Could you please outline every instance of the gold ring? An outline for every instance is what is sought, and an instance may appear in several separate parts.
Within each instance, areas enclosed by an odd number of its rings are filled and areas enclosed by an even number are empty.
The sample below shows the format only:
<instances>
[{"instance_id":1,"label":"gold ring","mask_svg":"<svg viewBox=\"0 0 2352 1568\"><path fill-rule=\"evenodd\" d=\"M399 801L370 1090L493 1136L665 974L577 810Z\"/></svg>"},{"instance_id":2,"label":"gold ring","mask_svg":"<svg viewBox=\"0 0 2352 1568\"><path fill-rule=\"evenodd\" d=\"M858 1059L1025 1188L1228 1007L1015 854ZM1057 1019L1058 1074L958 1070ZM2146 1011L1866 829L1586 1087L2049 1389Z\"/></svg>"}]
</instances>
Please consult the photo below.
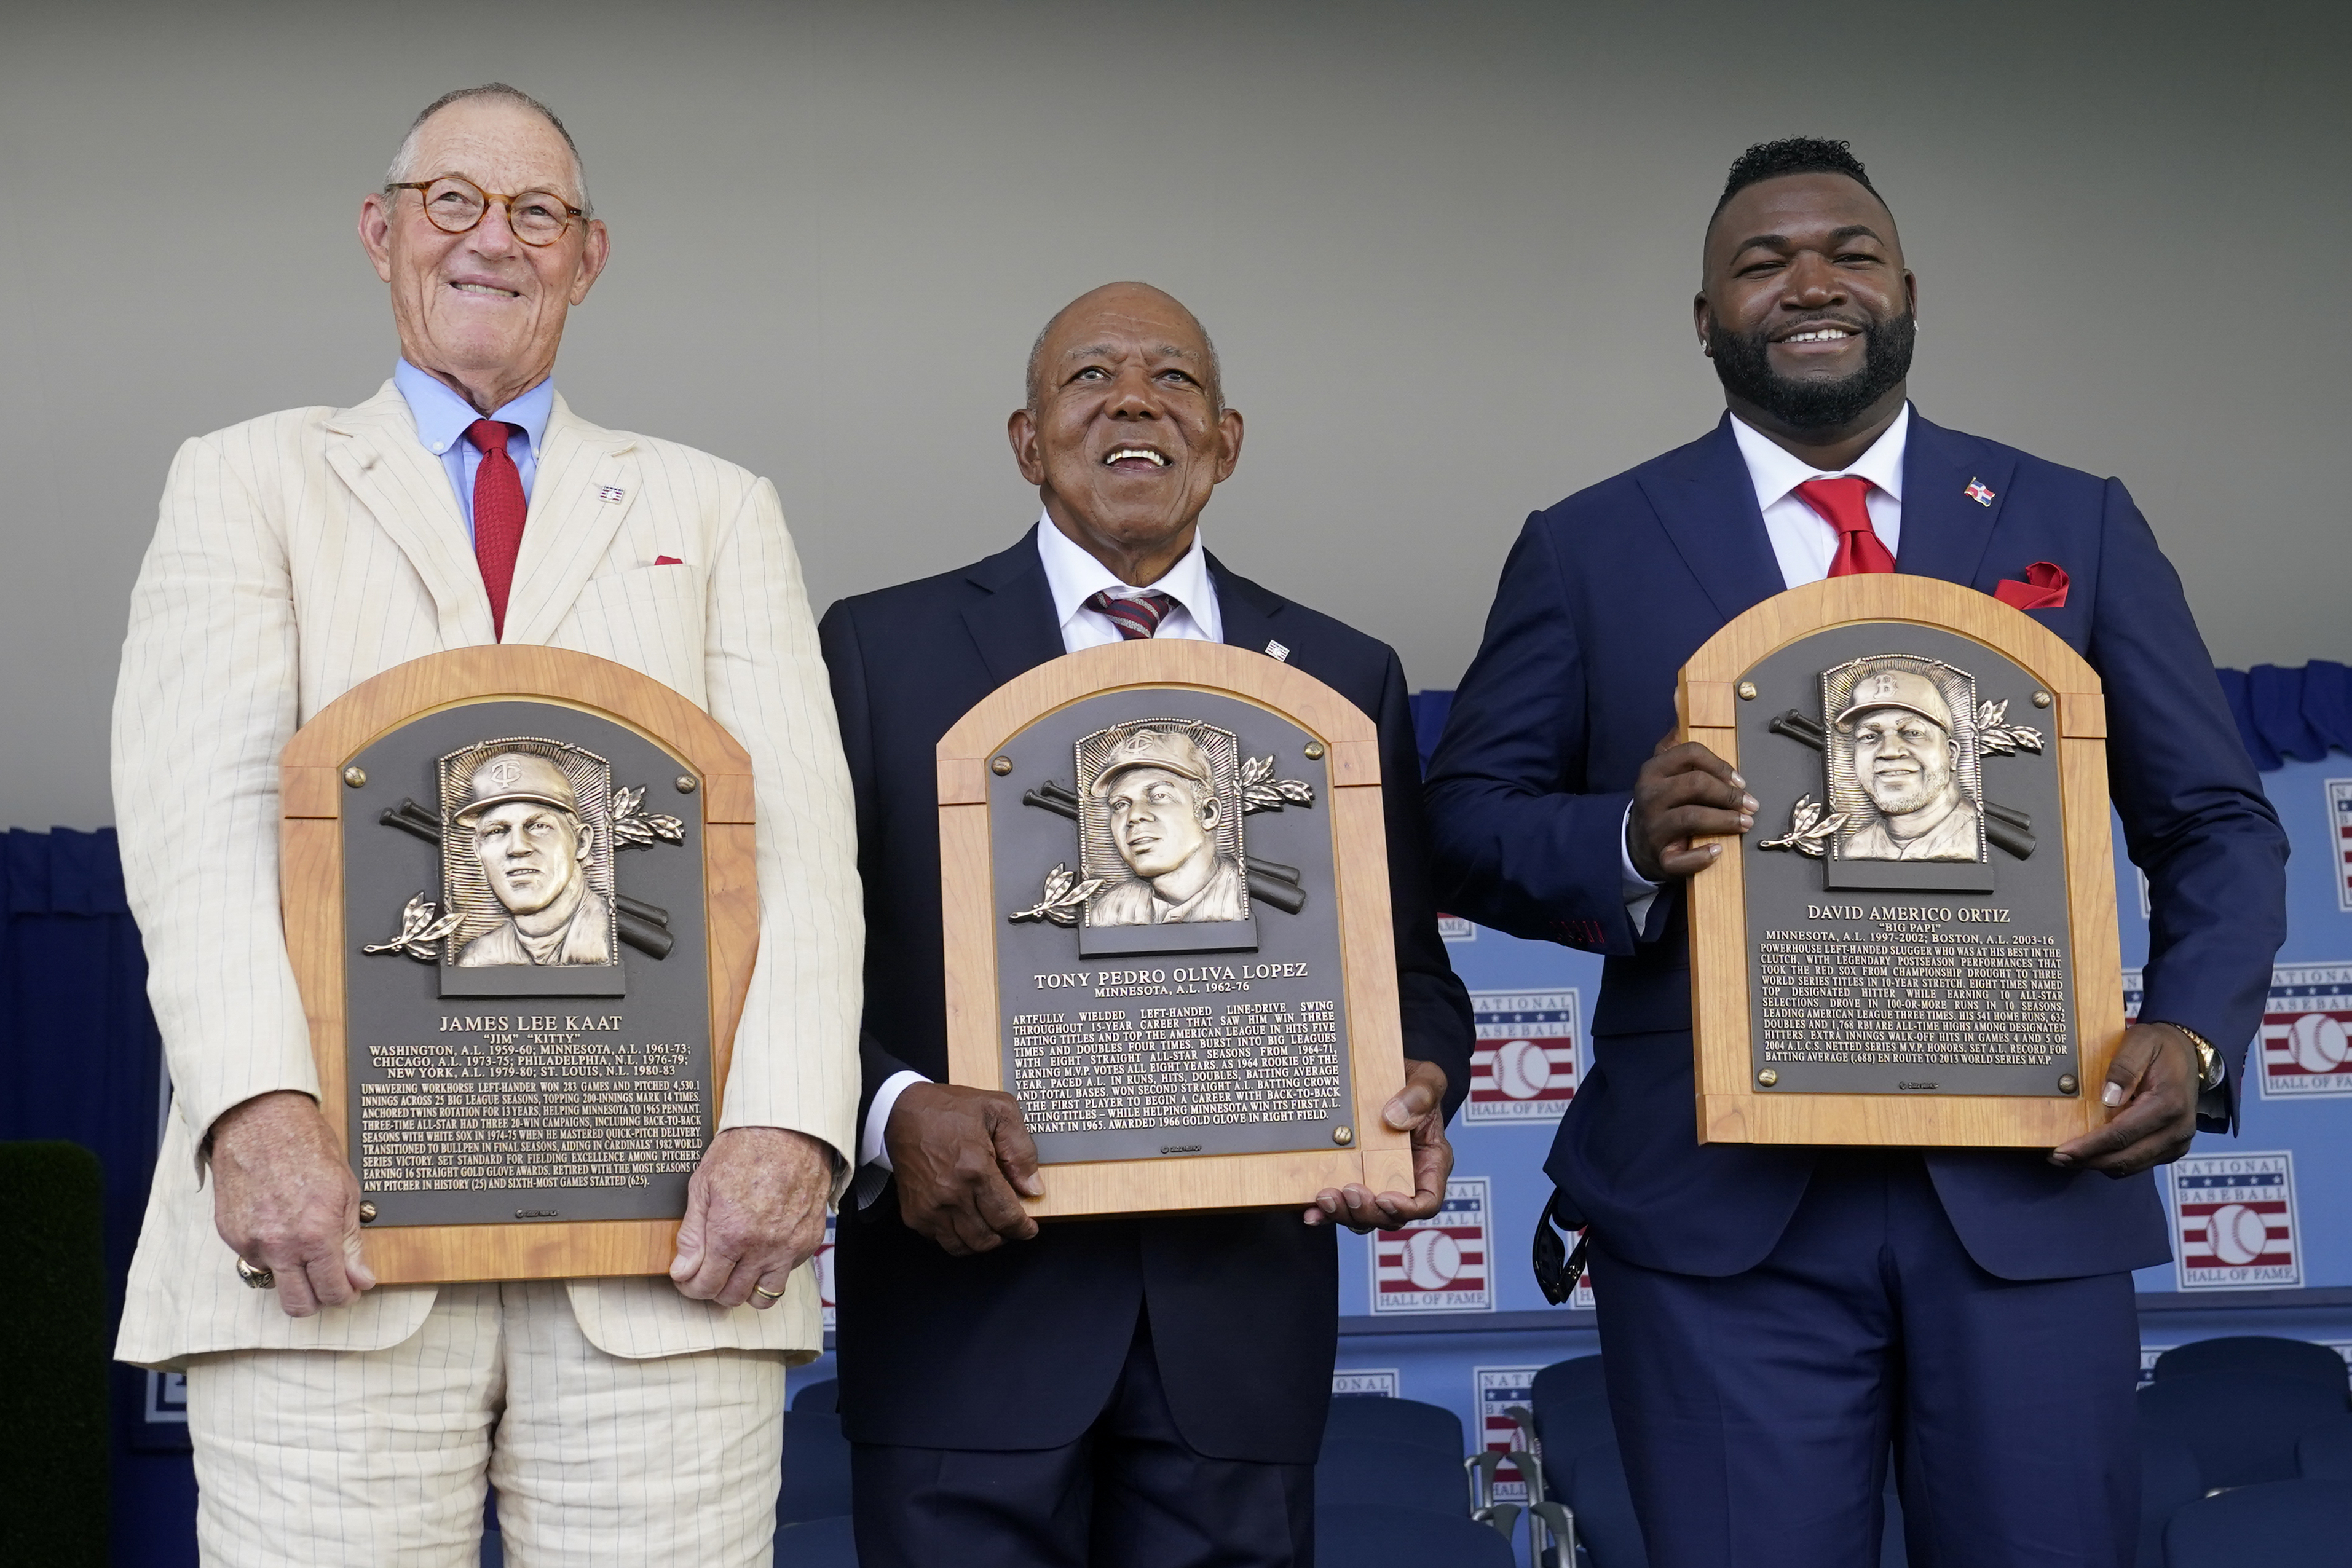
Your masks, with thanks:
<instances>
[{"instance_id":1,"label":"gold ring","mask_svg":"<svg viewBox=\"0 0 2352 1568\"><path fill-rule=\"evenodd\" d=\"M274 1289L276 1282L273 1270L264 1267L257 1267L240 1256L236 1260L236 1269L240 1280L251 1289L265 1291Z\"/></svg>"},{"instance_id":2,"label":"gold ring","mask_svg":"<svg viewBox=\"0 0 2352 1568\"><path fill-rule=\"evenodd\" d=\"M760 1286L756 1285L752 1288L754 1294L772 1301L781 1300L785 1292L781 1291L771 1291Z\"/></svg>"}]
</instances>

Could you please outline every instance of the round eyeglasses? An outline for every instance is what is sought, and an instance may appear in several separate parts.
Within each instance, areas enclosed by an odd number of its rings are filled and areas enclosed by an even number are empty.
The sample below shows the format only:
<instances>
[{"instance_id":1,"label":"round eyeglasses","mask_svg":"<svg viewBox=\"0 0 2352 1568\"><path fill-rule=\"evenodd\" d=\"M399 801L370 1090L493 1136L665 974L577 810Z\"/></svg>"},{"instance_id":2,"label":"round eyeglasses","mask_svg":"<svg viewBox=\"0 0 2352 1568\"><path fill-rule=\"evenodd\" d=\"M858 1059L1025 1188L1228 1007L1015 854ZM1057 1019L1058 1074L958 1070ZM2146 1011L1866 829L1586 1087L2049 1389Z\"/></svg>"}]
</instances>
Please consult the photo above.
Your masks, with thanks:
<instances>
[{"instance_id":1,"label":"round eyeglasses","mask_svg":"<svg viewBox=\"0 0 2352 1568\"><path fill-rule=\"evenodd\" d=\"M388 193L411 189L420 192L424 214L436 228L453 235L474 230L493 203L505 206L509 228L519 241L537 247L553 244L565 234L572 221L586 214L551 193L538 190L512 195L487 192L463 176L445 175L427 182L394 182L385 187Z\"/></svg>"}]
</instances>

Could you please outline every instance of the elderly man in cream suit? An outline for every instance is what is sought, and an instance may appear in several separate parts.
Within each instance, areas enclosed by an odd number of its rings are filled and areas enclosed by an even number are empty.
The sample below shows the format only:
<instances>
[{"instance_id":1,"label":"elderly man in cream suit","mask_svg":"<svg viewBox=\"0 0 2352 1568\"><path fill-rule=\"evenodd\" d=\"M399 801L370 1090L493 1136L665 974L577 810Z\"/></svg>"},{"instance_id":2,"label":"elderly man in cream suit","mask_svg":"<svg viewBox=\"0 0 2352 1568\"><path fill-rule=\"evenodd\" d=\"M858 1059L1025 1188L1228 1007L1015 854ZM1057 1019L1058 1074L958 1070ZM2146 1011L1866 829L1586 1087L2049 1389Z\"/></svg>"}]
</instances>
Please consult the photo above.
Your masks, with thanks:
<instances>
[{"instance_id":1,"label":"elderly man in cream suit","mask_svg":"<svg viewBox=\"0 0 2352 1568\"><path fill-rule=\"evenodd\" d=\"M176 1095L131 1282L118 1354L129 1362L186 1368L205 1563L455 1565L477 1561L486 1481L496 1486L509 1561L519 1563L761 1563L770 1561L786 1366L821 1346L818 1301L807 1269L854 1148L862 932L849 785L798 562L770 483L689 447L595 427L572 415L549 382L567 309L585 298L608 254L569 133L536 101L499 84L445 98L414 123L383 190L363 201L360 237L390 291L403 353L394 382L359 407L295 409L186 443L176 457L134 598L115 712L115 793L126 873ZM695 1175L671 1277L378 1288L361 1258L355 1182L317 1110L318 1080L279 924L277 758L297 726L362 680L422 654L501 640L583 650L644 671L700 704L748 748L755 766L761 937L715 1138Z\"/></svg>"}]
</instances>

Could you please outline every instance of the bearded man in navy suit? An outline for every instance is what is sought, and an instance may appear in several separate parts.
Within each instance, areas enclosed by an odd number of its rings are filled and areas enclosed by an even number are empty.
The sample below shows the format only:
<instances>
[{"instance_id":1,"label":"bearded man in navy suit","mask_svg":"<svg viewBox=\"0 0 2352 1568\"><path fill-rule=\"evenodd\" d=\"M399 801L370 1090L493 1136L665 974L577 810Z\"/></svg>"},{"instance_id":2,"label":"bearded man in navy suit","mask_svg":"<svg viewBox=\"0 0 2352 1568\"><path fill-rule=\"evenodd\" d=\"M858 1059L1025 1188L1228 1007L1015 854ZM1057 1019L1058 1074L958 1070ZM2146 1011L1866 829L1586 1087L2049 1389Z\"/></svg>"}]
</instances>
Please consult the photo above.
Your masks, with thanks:
<instances>
[{"instance_id":1,"label":"bearded man in navy suit","mask_svg":"<svg viewBox=\"0 0 2352 1568\"><path fill-rule=\"evenodd\" d=\"M1467 996L1445 958L1426 879L1418 765L1402 669L1387 646L1231 572L1200 543L1201 511L1240 458L1244 421L1224 403L1215 350L1192 312L1156 287L1115 283L1079 298L1051 320L1032 350L1026 403L1008 422L1015 462L1044 501L1039 523L1010 549L960 570L835 603L820 626L855 789L868 923L860 1175L837 1231L838 1357L860 1561L868 1567L1045 1568L1312 1564L1313 1473L1328 1404L1337 1326L1335 1226L1387 1228L1437 1211L1452 1161L1444 1124L1467 1091L1473 1034ZM1018 1200L1042 1192L1034 1146L1012 1096L953 1085L947 1079L935 743L996 686L1065 653L1150 635L1223 642L1286 662L1330 685L1377 720L1408 1083L1384 1112L1391 1127L1412 1130L1416 1191L1326 1190L1308 1208L1060 1222L1040 1228ZM1132 761L1170 788L1139 811L1197 811L1188 781L1205 768L1170 736L1139 731ZM1215 893L1217 864L1138 855L1138 875L1174 919Z\"/></svg>"},{"instance_id":2,"label":"bearded man in navy suit","mask_svg":"<svg viewBox=\"0 0 2352 1568\"><path fill-rule=\"evenodd\" d=\"M2127 1566L2137 1536L2136 1320L2130 1270L2168 1260L2167 1221L2149 1170L2181 1155L2199 1126L2228 1131L2284 923L2284 838L2242 749L2178 580L2123 486L1929 423L1906 401L1916 296L1891 214L1844 143L1801 139L1755 146L1735 164L1706 233L1695 335L1722 380L1728 413L1711 434L1531 517L1507 564L1479 655L1461 685L1430 775L1433 850L1442 903L1492 927L1608 955L1593 1029L1596 1066L1564 1120L1548 1164L1562 1219L1588 1225L1612 1407L1654 1568L1732 1563L1855 1568L1878 1562L1882 1491L1891 1443L1915 1564ZM1833 574L1889 569L1969 585L2023 607L2097 667L2105 683L2113 798L2151 899L2145 1000L2103 1087L2108 1124L2053 1151L1843 1149L1696 1144L1683 879L1709 866L1759 810L1736 771L1699 745L1669 746L1676 670L1716 630L1771 594Z\"/></svg>"}]
</instances>

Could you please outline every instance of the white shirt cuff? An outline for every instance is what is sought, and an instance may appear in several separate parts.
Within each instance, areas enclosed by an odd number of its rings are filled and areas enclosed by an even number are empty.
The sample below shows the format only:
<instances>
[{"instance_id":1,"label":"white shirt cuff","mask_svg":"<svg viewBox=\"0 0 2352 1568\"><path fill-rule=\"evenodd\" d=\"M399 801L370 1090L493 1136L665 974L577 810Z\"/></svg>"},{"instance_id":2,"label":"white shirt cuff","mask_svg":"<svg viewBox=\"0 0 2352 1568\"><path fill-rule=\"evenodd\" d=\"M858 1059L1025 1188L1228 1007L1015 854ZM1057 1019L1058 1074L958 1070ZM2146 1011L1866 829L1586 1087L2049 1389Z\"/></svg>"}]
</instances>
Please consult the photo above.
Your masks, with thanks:
<instances>
[{"instance_id":1,"label":"white shirt cuff","mask_svg":"<svg viewBox=\"0 0 2352 1568\"><path fill-rule=\"evenodd\" d=\"M897 1100L908 1086L930 1081L911 1070L896 1072L878 1088L869 1106L858 1149L859 1166L877 1166L886 1172L893 1169L886 1137L887 1124Z\"/></svg>"},{"instance_id":2,"label":"white shirt cuff","mask_svg":"<svg viewBox=\"0 0 2352 1568\"><path fill-rule=\"evenodd\" d=\"M1644 878L1633 862L1630 851L1631 804L1629 800L1620 834L1622 891L1629 917L1637 934L1644 929L1652 905L1662 885Z\"/></svg>"}]
</instances>

